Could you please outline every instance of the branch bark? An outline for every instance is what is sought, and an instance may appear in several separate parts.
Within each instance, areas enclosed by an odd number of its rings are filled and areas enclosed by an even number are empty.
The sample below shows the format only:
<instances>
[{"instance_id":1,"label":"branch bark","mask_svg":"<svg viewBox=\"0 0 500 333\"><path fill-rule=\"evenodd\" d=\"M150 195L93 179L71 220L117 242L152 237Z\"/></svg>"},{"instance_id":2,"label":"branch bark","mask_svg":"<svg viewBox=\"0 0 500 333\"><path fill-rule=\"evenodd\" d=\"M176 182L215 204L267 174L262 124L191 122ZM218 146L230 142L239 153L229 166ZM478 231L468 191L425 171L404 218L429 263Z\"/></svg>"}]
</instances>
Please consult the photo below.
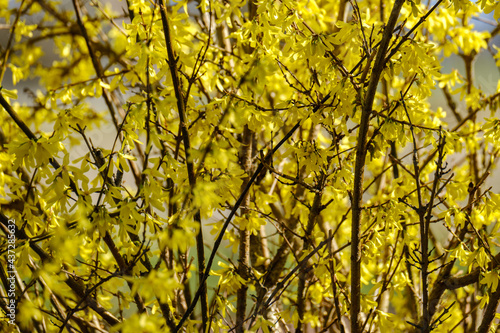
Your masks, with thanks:
<instances>
[{"instance_id":1,"label":"branch bark","mask_svg":"<svg viewBox=\"0 0 500 333\"><path fill-rule=\"evenodd\" d=\"M248 272L250 268L250 231L245 227L240 226L239 262L238 273L240 277L246 280L248 279ZM252 150L253 132L245 125L243 133L242 142L243 150L241 158L241 164L244 171L248 175L242 187L242 191L250 179L252 155ZM247 300L247 295L248 285L244 282L237 292L236 333L244 333L245 330L243 326L245 320ZM247 193L242 203L241 215L244 219L248 213L248 208L250 204L250 195Z\"/></svg>"},{"instance_id":2,"label":"branch bark","mask_svg":"<svg viewBox=\"0 0 500 333\"><path fill-rule=\"evenodd\" d=\"M360 332L359 322L360 304L361 257L360 248L360 239L361 205L363 189L364 168L366 156L366 145L370 116L377 88L381 74L386 62L385 55L392 37L392 32L394 28L403 4L405 0L396 0L388 21L380 44L372 71L362 110L361 120L357 142L357 148L354 178L354 184L352 200L351 261L351 332L356 333Z\"/></svg>"},{"instance_id":3,"label":"branch bark","mask_svg":"<svg viewBox=\"0 0 500 333\"><path fill-rule=\"evenodd\" d=\"M308 218L308 222L306 228L306 232L304 238L303 248L301 256L307 252L313 244L310 237L314 228L317 219L321 211L321 201L323 194L323 188L326 177L323 173L320 176L319 184L320 190L315 194L312 206L311 206ZM304 326L302 322L304 319L306 300L306 289L308 270L307 268L301 270L299 274L297 302L297 310L299 317L298 326L296 332L300 333L304 332ZM307 260L304 265L308 265Z\"/></svg>"},{"instance_id":4,"label":"branch bark","mask_svg":"<svg viewBox=\"0 0 500 333\"><path fill-rule=\"evenodd\" d=\"M186 122L186 109L177 70L177 61L174 54L167 16L167 10L163 0L160 0L160 10L168 56L168 62L175 94L180 121L180 129L185 151L186 158L185 158L191 192L196 187L196 179L193 164L190 158L190 148L191 150L188 128ZM203 333L206 329L208 320L208 306L206 280L204 278L205 264L204 249L203 232L200 213L198 209L194 215L194 220L201 226L196 238L196 242L198 261L198 266L199 282L201 290L201 301L202 319Z\"/></svg>"},{"instance_id":5,"label":"branch bark","mask_svg":"<svg viewBox=\"0 0 500 333\"><path fill-rule=\"evenodd\" d=\"M491 325L495 317L496 311L497 308L500 303L500 287L499 289L497 285L497 290L492 294L489 300L488 306L486 308L484 312L482 321L479 327L477 332L480 333L488 333Z\"/></svg>"}]
</instances>

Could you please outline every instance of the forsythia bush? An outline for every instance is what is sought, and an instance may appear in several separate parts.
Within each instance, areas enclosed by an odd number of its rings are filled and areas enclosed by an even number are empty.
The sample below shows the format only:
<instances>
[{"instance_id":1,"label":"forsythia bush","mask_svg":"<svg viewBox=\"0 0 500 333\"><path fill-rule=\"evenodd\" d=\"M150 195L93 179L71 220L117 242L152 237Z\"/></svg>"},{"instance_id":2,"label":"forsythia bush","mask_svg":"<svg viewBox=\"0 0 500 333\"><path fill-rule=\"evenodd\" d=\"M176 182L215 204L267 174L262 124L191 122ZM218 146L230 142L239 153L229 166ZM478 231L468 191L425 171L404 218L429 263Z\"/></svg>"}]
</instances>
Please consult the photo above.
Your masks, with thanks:
<instances>
[{"instance_id":1,"label":"forsythia bush","mask_svg":"<svg viewBox=\"0 0 500 333\"><path fill-rule=\"evenodd\" d=\"M474 72L479 57L500 65L500 49L494 42L500 31L500 3L494 0L381 1L355 0L204 0L196 1L132 0L112 1L0 0L0 229L1 332L495 332L499 327L500 215L500 189L493 179L500 152L500 81L486 87ZM443 96L440 108L429 102L437 95ZM477 23L488 25L487 31L476 28Z\"/></svg>"}]
</instances>

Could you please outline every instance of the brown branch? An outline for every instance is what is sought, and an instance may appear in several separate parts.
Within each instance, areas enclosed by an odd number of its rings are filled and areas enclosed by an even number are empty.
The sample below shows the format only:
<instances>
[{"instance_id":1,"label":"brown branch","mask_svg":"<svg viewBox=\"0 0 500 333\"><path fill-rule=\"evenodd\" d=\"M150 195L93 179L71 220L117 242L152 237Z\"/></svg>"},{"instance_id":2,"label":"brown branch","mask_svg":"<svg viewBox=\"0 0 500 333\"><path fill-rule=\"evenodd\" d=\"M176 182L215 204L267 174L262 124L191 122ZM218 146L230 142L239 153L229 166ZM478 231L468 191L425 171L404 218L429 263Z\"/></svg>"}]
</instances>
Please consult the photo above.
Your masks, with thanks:
<instances>
[{"instance_id":1,"label":"brown branch","mask_svg":"<svg viewBox=\"0 0 500 333\"><path fill-rule=\"evenodd\" d=\"M186 158L185 158L189 182L192 192L196 185L196 179L193 164L190 158L190 142L186 119L186 108L177 71L177 61L174 54L170 32L169 23L167 17L167 9L163 0L160 0L160 11L168 57L167 59L174 89L180 121L179 125L184 147ZM204 279L205 263L203 232L200 213L198 208L194 215L194 220L200 225L200 229L196 236L197 248L199 282L201 290L202 325L204 333L207 328L208 316L208 307L206 279Z\"/></svg>"},{"instance_id":2,"label":"brown branch","mask_svg":"<svg viewBox=\"0 0 500 333\"><path fill-rule=\"evenodd\" d=\"M370 116L379 80L385 64L385 54L389 45L394 27L404 2L404 0L396 0L383 35L381 43L379 47L370 79L363 106L359 131L357 142L357 147L352 204L351 258L351 333L360 333L359 321L361 288L360 284L361 278L360 228L361 220L361 206L364 169L367 148L366 145Z\"/></svg>"},{"instance_id":3,"label":"brown branch","mask_svg":"<svg viewBox=\"0 0 500 333\"><path fill-rule=\"evenodd\" d=\"M334 251L333 244L334 240L332 231L330 229L329 233L329 237L330 241L328 249L329 255L329 268L331 280L335 310L339 324L340 332L345 333L345 329L342 322L341 309L337 289L337 280L334 265Z\"/></svg>"},{"instance_id":4,"label":"brown branch","mask_svg":"<svg viewBox=\"0 0 500 333\"><path fill-rule=\"evenodd\" d=\"M320 175L319 186L320 190L315 194L311 208L309 213L308 220L305 232L302 253L303 254L307 252L313 244L310 237L314 228L317 219L321 211L321 201L323 193L322 188L324 187L324 183L326 179L326 175L322 174ZM308 271L307 268L301 270L299 274L298 288L297 293L297 310L299 317L298 326L296 330L297 333L301 333L304 332L303 322L304 318L305 310L305 297L306 283ZM307 260L305 264L307 267Z\"/></svg>"},{"instance_id":5,"label":"brown branch","mask_svg":"<svg viewBox=\"0 0 500 333\"><path fill-rule=\"evenodd\" d=\"M420 178L420 169L419 167L417 150L418 150L412 122L405 103L404 98L402 98L402 103L410 125L410 130L412 138L413 148L412 158L414 169L414 176L418 201L418 207L414 208L419 218L421 258L420 259L416 259L420 265L422 290L422 319L420 326L423 333L428 333L430 329L430 320L428 308L428 300L429 296L428 287L428 277L429 255L428 250L429 230L429 226L425 218L425 214L428 206L423 203L422 194L422 190ZM434 190L437 185L436 177L435 176L434 185ZM432 210L432 205L429 209L429 215ZM445 145L440 145L441 150ZM439 169L439 165L436 171L437 173Z\"/></svg>"},{"instance_id":6,"label":"brown branch","mask_svg":"<svg viewBox=\"0 0 500 333\"><path fill-rule=\"evenodd\" d=\"M245 280L249 279L250 261L250 233L247 228L240 225L239 236L240 234L238 275ZM242 185L242 191L250 179L252 163L252 143L254 135L252 131L245 125L242 136L242 147L241 164L247 176L245 181ZM244 333L245 331L243 324L245 320L247 300L248 283L243 283L237 292L237 302L236 325L236 333ZM242 203L241 215L243 218L247 218L248 210L250 203L250 197L247 193Z\"/></svg>"},{"instance_id":7,"label":"brown branch","mask_svg":"<svg viewBox=\"0 0 500 333\"><path fill-rule=\"evenodd\" d=\"M458 113L457 106L456 102L453 99L453 97L447 86L445 85L442 89L442 91L444 95L448 105L453 114L454 114L455 118L459 124L462 120L462 116Z\"/></svg>"},{"instance_id":8,"label":"brown branch","mask_svg":"<svg viewBox=\"0 0 500 333\"><path fill-rule=\"evenodd\" d=\"M445 138L440 132L438 147L438 159L436 163L437 164L432 189L429 201L425 206L418 206L423 211L422 216L425 214L425 210L427 209L425 220L423 224L424 229L421 234L425 237L421 240L422 270L422 283L425 288L423 288L423 322L420 326L424 328L424 332L430 332L432 329L431 321L432 317L429 310L429 295L427 278L430 273L428 270L429 260L429 254L428 249L430 226L430 222L432 215L432 210L434 206L434 201L438 193L440 180L446 171L443 168L444 159L445 153L444 154ZM416 179L417 185L420 179Z\"/></svg>"},{"instance_id":9,"label":"brown branch","mask_svg":"<svg viewBox=\"0 0 500 333\"><path fill-rule=\"evenodd\" d=\"M477 331L479 333L488 333L491 325L494 319L497 312L497 308L500 303L500 287L499 289L497 285L497 290L491 295L489 300L488 305L484 311L482 321Z\"/></svg>"}]
</instances>

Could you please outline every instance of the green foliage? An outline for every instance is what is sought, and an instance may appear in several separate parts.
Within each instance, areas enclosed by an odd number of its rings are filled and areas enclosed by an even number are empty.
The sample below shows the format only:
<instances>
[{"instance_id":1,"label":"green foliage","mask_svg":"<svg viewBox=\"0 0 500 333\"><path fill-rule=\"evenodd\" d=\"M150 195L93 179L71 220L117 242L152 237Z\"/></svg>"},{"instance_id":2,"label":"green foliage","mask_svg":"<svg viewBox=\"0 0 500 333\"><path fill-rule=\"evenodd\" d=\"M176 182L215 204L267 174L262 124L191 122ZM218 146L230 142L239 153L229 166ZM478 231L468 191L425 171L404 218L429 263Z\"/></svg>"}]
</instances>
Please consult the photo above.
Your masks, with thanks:
<instances>
[{"instance_id":1,"label":"green foliage","mask_svg":"<svg viewBox=\"0 0 500 333\"><path fill-rule=\"evenodd\" d=\"M16 319L0 318L1 332L193 332L258 331L335 332L422 332L487 332L498 328L500 249L500 195L494 183L500 144L500 81L486 88L474 71L479 56L500 66L498 43L500 6L495 0L405 1L400 12L392 1L259 0L255 1L155 1L128 0L117 3L72 1L71 6L51 0L0 1L0 29L4 31L0 46L0 219L2 230L0 234L0 308L7 314L10 297L16 301ZM15 297L9 296L10 262L15 261ZM15 221L15 251L9 247L9 221ZM479 31L477 24L485 19L492 29ZM384 35L392 18L397 18L392 32ZM431 102L438 95L445 96L440 107ZM355 248L360 250L360 263L350 255ZM359 220L355 215L356 201L361 200ZM370 87L378 88L371 103Z\"/></svg>"}]
</instances>

